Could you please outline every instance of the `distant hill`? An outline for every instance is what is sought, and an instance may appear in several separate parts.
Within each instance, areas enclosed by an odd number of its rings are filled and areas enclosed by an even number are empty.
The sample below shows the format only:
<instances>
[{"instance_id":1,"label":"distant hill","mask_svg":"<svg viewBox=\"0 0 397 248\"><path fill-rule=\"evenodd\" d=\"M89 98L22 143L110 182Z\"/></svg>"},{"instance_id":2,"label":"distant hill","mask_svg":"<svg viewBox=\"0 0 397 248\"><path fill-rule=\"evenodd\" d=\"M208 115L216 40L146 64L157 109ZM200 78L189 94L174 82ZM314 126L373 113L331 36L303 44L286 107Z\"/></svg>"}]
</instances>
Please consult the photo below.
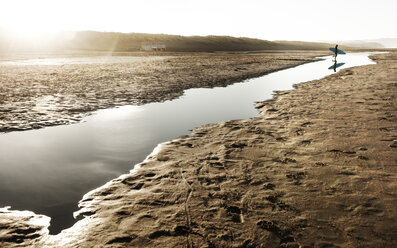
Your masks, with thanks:
<instances>
[{"instance_id":1,"label":"distant hill","mask_svg":"<svg viewBox=\"0 0 397 248\"><path fill-rule=\"evenodd\" d=\"M382 38L382 39L362 40L341 41L327 41L325 42L332 43L338 43L342 45L349 46L355 48L359 48L368 49L366 48L372 49L393 48L397 48L397 38Z\"/></svg>"},{"instance_id":2,"label":"distant hill","mask_svg":"<svg viewBox=\"0 0 397 248\"><path fill-rule=\"evenodd\" d=\"M110 49L122 51L129 51L140 50L143 45L148 45L152 44L165 45L167 51L174 51L178 52L191 51L207 52L220 51L244 51L267 50L315 50L328 48L329 44L322 43L300 42L269 41L250 38L239 38L227 36L186 36L159 34L130 33L126 34L122 33L110 33L86 31L84 32L77 32L72 40L67 43L68 48L73 49L108 50Z\"/></svg>"},{"instance_id":3,"label":"distant hill","mask_svg":"<svg viewBox=\"0 0 397 248\"><path fill-rule=\"evenodd\" d=\"M78 49L111 50L131 51L140 50L143 45L155 45L153 44L165 45L167 51L176 51L180 52L187 51L229 51L252 50L261 50L272 49L275 45L271 42L257 39L239 38L223 36L191 36L187 37L185 36L158 34L128 33L130 34L118 33L107 33L86 31L88 32L78 32L73 39L68 43L69 48Z\"/></svg>"},{"instance_id":4,"label":"distant hill","mask_svg":"<svg viewBox=\"0 0 397 248\"><path fill-rule=\"evenodd\" d=\"M326 49L332 45L325 43L290 41L268 41L259 39L247 38L239 38L227 36L186 36L159 34L129 33L99 32L92 31L66 32L40 38L40 42L36 41L28 42L26 39L22 40L17 40L7 36L6 34L2 34L0 29L0 47L3 51L24 50L88 50L111 51L136 51L141 49L143 45L149 46L158 45L165 46L167 51L184 52L189 52L240 51L279 50L317 50Z\"/></svg>"},{"instance_id":5,"label":"distant hill","mask_svg":"<svg viewBox=\"0 0 397 248\"><path fill-rule=\"evenodd\" d=\"M335 46L336 45L332 43L318 42L312 42L294 41L273 41L282 49L289 50L293 49L294 50L321 50L330 48Z\"/></svg>"},{"instance_id":6,"label":"distant hill","mask_svg":"<svg viewBox=\"0 0 397 248\"><path fill-rule=\"evenodd\" d=\"M374 41L369 41L365 40L363 41L359 40L356 40L352 41L343 41L339 43L339 44L355 48L370 49L375 49L384 48L384 46L383 45L379 43Z\"/></svg>"},{"instance_id":7,"label":"distant hill","mask_svg":"<svg viewBox=\"0 0 397 248\"><path fill-rule=\"evenodd\" d=\"M380 44L386 48L397 48L397 38L382 38L384 39L379 39L372 40L370 41L378 43Z\"/></svg>"}]
</instances>

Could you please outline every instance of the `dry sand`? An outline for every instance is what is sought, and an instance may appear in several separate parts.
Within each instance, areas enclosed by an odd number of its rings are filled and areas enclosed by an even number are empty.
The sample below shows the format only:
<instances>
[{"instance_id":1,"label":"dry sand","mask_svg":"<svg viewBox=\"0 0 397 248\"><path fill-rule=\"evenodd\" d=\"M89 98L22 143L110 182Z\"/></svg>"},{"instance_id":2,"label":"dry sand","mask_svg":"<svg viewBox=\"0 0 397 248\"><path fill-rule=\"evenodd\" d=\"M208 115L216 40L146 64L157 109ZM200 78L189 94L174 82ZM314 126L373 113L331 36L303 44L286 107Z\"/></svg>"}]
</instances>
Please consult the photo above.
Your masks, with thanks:
<instances>
[{"instance_id":1,"label":"dry sand","mask_svg":"<svg viewBox=\"0 0 397 248\"><path fill-rule=\"evenodd\" d=\"M1 211L0 244L7 247L29 246L48 247L324 247L397 247L397 93L397 53L375 55L377 64L347 69L323 79L297 85L295 90L279 92L272 101L266 101L257 105L263 115L248 120L232 121L200 127L190 135L164 144L143 163L136 173L122 176L87 194L81 202L79 216L87 216L72 227L56 236L43 235L43 226L27 224L39 216L19 218L6 210Z\"/></svg>"}]
</instances>

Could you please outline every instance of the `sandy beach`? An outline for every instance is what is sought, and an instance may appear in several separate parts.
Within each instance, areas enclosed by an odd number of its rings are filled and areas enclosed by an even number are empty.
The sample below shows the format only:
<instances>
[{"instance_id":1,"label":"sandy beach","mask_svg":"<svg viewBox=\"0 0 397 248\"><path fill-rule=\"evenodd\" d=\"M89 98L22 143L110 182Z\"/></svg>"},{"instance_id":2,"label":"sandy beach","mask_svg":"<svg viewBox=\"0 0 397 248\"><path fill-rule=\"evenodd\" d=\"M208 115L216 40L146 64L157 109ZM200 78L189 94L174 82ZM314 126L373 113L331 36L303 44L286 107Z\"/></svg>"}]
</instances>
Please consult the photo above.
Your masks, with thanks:
<instances>
[{"instance_id":1,"label":"sandy beach","mask_svg":"<svg viewBox=\"0 0 397 248\"><path fill-rule=\"evenodd\" d=\"M27 212L24 217L4 209L0 209L0 244L5 247L295 247L309 248L332 247L397 247L397 150L397 52L373 55L376 64L346 69L325 78L296 85L295 90L278 92L273 99L256 104L262 116L246 120L231 121L203 126L193 130L192 134L163 144L139 166L136 172L122 176L87 194L79 203L81 210L75 216L82 219L72 227L53 237L47 234L48 219ZM228 58L226 67L228 73L235 71L224 80L220 80L224 75L219 70L215 73L204 72L202 78L195 79L199 71L184 77L203 82L202 87L225 84L275 70L271 63L260 66L245 62L233 62ZM176 97L188 86L182 86L178 92L175 87L155 91L152 85L137 92L155 92L149 102ZM280 55L276 55L278 69L302 63L302 59L280 59ZM178 62L185 63L187 59L182 56L163 59L172 61L173 65ZM251 73L240 73L241 63L245 65ZM1 131L8 131L11 126L6 120ZM94 104L93 109L113 105L105 102L103 106ZM202 61L214 61L203 54ZM219 55L219 61L224 61L226 55ZM254 55L259 60L268 55ZM120 98L119 103L127 100ZM174 73L183 73L182 69Z\"/></svg>"}]
</instances>

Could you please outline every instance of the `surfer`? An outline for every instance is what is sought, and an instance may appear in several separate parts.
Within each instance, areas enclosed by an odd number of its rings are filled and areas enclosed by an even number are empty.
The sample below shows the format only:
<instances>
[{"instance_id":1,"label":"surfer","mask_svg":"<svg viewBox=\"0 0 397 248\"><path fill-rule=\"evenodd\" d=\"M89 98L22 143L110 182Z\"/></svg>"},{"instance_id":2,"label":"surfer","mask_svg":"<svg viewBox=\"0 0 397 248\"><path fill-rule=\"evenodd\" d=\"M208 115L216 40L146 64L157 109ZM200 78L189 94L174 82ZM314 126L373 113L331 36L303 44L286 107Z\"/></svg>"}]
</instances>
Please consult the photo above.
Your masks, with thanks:
<instances>
[{"instance_id":1,"label":"surfer","mask_svg":"<svg viewBox=\"0 0 397 248\"><path fill-rule=\"evenodd\" d=\"M336 44L335 49L335 61L338 53L338 44Z\"/></svg>"},{"instance_id":2,"label":"surfer","mask_svg":"<svg viewBox=\"0 0 397 248\"><path fill-rule=\"evenodd\" d=\"M342 54L342 55L346 54L345 52L339 49L338 50L338 45L336 45L335 48L332 47L328 49L330 50L335 54L335 58L336 58L338 54Z\"/></svg>"}]
</instances>

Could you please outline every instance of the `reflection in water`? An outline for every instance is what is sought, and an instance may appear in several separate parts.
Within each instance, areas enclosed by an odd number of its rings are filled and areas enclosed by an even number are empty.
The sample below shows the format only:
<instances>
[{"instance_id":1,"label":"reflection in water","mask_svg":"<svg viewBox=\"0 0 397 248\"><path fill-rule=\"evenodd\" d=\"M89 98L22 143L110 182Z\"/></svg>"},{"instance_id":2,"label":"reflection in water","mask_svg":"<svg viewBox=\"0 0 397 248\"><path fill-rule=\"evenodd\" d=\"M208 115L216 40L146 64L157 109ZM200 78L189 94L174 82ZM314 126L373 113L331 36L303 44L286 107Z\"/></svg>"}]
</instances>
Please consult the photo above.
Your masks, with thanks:
<instances>
[{"instance_id":1,"label":"reflection in water","mask_svg":"<svg viewBox=\"0 0 397 248\"><path fill-rule=\"evenodd\" d=\"M334 61L334 65L331 66L327 69L333 69L334 71L335 73L337 68L342 66L346 64L344 62L338 63L337 62L336 58L332 61Z\"/></svg>"},{"instance_id":2,"label":"reflection in water","mask_svg":"<svg viewBox=\"0 0 397 248\"><path fill-rule=\"evenodd\" d=\"M82 123L21 132L13 132L0 135L0 206L10 206L14 209L33 211L38 214L44 214L51 217L50 232L55 233L72 225L74 221L72 213L77 210L77 203L85 193L124 173L128 173L136 164L141 162L159 143L174 139L181 135L188 134L190 129L201 125L234 119L244 119L257 116L258 112L253 108L253 102L270 99L274 90L289 90L297 83L321 78L332 73L327 68L333 58L329 56L322 61L307 64L269 74L262 77L224 87L209 89L193 89L185 91L183 96L175 100L136 106L126 106L114 109L102 110L87 118ZM345 55L344 60L351 66L356 66L374 63L368 58L368 53Z\"/></svg>"}]
</instances>

